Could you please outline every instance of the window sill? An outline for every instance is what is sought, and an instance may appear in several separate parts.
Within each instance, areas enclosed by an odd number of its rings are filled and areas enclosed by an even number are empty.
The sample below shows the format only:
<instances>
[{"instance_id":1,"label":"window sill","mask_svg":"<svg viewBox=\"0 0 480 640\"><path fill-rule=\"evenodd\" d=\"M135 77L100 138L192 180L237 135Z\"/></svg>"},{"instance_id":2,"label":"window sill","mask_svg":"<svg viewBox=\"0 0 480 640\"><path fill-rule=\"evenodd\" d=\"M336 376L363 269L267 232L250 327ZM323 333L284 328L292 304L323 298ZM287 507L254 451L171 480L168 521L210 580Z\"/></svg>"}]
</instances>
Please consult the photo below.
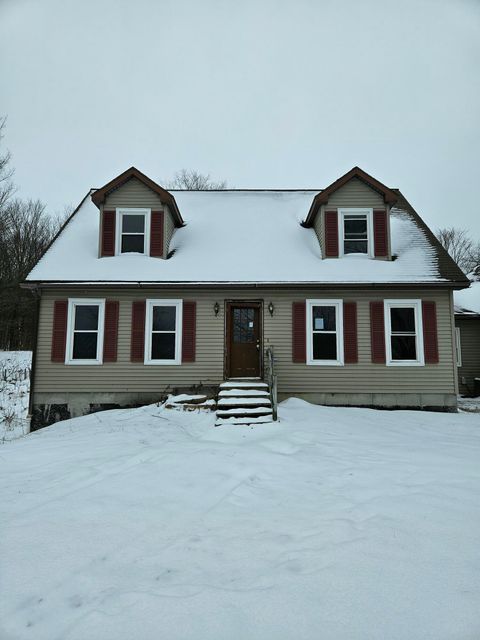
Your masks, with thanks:
<instances>
[{"instance_id":1,"label":"window sill","mask_svg":"<svg viewBox=\"0 0 480 640\"><path fill-rule=\"evenodd\" d=\"M339 361L330 361L326 360L322 361L318 360L310 360L305 363L309 366L344 366L344 363Z\"/></svg>"},{"instance_id":2,"label":"window sill","mask_svg":"<svg viewBox=\"0 0 480 640\"><path fill-rule=\"evenodd\" d=\"M420 361L387 361L385 366L390 366L397 367L395 366L406 367L412 366L415 367L421 367L425 366L425 363Z\"/></svg>"},{"instance_id":3,"label":"window sill","mask_svg":"<svg viewBox=\"0 0 480 640\"><path fill-rule=\"evenodd\" d=\"M143 365L162 366L170 366L179 365L183 364L179 361L173 360L150 360L148 361L144 361Z\"/></svg>"},{"instance_id":4,"label":"window sill","mask_svg":"<svg viewBox=\"0 0 480 640\"><path fill-rule=\"evenodd\" d=\"M102 360L66 360L64 364L67 365L81 366L86 365L91 365L95 366L104 364Z\"/></svg>"}]
</instances>

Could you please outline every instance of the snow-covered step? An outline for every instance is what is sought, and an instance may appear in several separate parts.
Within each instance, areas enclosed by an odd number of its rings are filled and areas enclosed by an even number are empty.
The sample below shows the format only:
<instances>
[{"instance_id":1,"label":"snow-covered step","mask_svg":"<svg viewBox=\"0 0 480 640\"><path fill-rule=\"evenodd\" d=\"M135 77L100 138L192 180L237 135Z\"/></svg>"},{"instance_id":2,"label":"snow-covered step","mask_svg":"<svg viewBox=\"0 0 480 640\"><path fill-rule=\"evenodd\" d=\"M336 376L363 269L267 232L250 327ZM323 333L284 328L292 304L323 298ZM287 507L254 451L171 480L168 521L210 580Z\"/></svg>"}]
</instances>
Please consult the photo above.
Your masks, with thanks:
<instances>
[{"instance_id":1,"label":"snow-covered step","mask_svg":"<svg viewBox=\"0 0 480 640\"><path fill-rule=\"evenodd\" d=\"M221 409L217 410L217 415L223 417L227 417L228 415L251 414L264 414L273 413L270 407L264 406L266 407L249 407L235 408Z\"/></svg>"},{"instance_id":2,"label":"snow-covered step","mask_svg":"<svg viewBox=\"0 0 480 640\"><path fill-rule=\"evenodd\" d=\"M241 425L260 424L264 424L273 422L273 418L270 416L261 416L257 417L241 417L221 418L217 418L215 426L228 425Z\"/></svg>"},{"instance_id":3,"label":"snow-covered step","mask_svg":"<svg viewBox=\"0 0 480 640\"><path fill-rule=\"evenodd\" d=\"M255 389L253 388L264 389L268 389L268 384L264 382L256 381L240 381L230 380L224 382L220 384L220 389L227 389L235 388L237 389L242 388Z\"/></svg>"},{"instance_id":4,"label":"snow-covered step","mask_svg":"<svg viewBox=\"0 0 480 640\"><path fill-rule=\"evenodd\" d=\"M271 403L270 399L267 395L266 397L225 397L219 398L217 405L219 406L231 406L240 407L249 405L258 406L266 405L270 407Z\"/></svg>"},{"instance_id":5,"label":"snow-covered step","mask_svg":"<svg viewBox=\"0 0 480 640\"><path fill-rule=\"evenodd\" d=\"M233 388L229 389L222 389L219 393L219 397L228 397L232 396L239 397L241 396L246 397L265 397L269 396L269 391L264 389L250 389Z\"/></svg>"}]
</instances>

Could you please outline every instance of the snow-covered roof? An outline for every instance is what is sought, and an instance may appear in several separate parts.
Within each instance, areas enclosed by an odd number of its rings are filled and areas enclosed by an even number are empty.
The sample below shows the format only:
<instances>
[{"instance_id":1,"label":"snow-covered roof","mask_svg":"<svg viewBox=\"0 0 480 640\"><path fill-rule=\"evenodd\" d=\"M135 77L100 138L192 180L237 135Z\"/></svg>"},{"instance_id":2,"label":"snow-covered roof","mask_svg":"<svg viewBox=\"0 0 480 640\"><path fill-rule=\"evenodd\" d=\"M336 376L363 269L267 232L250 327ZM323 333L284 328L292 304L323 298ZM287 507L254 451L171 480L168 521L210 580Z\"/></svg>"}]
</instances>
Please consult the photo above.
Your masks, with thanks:
<instances>
[{"instance_id":1,"label":"snow-covered roof","mask_svg":"<svg viewBox=\"0 0 480 640\"><path fill-rule=\"evenodd\" d=\"M455 313L468 316L480 314L480 282L472 282L469 288L454 292L454 297Z\"/></svg>"},{"instance_id":2,"label":"snow-covered roof","mask_svg":"<svg viewBox=\"0 0 480 640\"><path fill-rule=\"evenodd\" d=\"M74 281L88 282L223 283L426 283L446 281L439 270L437 253L427 233L409 212L402 208L393 208L391 219L392 253L397 257L392 261L374 260L364 256L350 256L340 259L321 259L321 249L313 229L301 226L317 191L174 191L175 197L187 225L176 230L170 246L176 253L167 260L132 254L98 259L99 211L88 196L50 248L29 275L27 281L57 282Z\"/></svg>"}]
</instances>

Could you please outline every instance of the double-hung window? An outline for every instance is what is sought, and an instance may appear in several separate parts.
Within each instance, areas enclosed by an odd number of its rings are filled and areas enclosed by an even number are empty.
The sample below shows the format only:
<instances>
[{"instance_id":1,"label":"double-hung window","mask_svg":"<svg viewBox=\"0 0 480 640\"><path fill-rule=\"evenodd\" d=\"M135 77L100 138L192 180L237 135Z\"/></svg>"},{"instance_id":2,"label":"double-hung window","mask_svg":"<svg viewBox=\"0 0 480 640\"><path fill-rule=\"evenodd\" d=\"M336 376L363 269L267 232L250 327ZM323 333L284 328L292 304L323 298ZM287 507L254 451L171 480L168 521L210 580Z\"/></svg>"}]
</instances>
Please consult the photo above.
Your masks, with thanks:
<instances>
[{"instance_id":1,"label":"double-hung window","mask_svg":"<svg viewBox=\"0 0 480 640\"><path fill-rule=\"evenodd\" d=\"M421 300L384 300L386 348L388 365L423 365L424 361Z\"/></svg>"},{"instance_id":2,"label":"double-hung window","mask_svg":"<svg viewBox=\"0 0 480 640\"><path fill-rule=\"evenodd\" d=\"M164 299L160 300L147 300L146 313L145 364L154 364L173 365L181 363L182 308L182 300L173 300Z\"/></svg>"},{"instance_id":3,"label":"double-hung window","mask_svg":"<svg viewBox=\"0 0 480 640\"><path fill-rule=\"evenodd\" d=\"M138 254L147 254L149 235L149 229L150 209L117 209L117 227L118 231L117 236L117 254L137 253Z\"/></svg>"},{"instance_id":4,"label":"double-hung window","mask_svg":"<svg viewBox=\"0 0 480 640\"><path fill-rule=\"evenodd\" d=\"M339 215L340 255L355 254L361 254L372 255L372 224L371 222L373 213L371 209L353 209L339 209Z\"/></svg>"},{"instance_id":5,"label":"double-hung window","mask_svg":"<svg viewBox=\"0 0 480 640\"><path fill-rule=\"evenodd\" d=\"M103 342L105 299L69 299L67 327L67 335L66 364L101 364L103 359Z\"/></svg>"},{"instance_id":6,"label":"double-hung window","mask_svg":"<svg viewBox=\"0 0 480 640\"><path fill-rule=\"evenodd\" d=\"M307 300L307 364L322 365L343 365L343 305L342 300L327 300Z\"/></svg>"}]
</instances>

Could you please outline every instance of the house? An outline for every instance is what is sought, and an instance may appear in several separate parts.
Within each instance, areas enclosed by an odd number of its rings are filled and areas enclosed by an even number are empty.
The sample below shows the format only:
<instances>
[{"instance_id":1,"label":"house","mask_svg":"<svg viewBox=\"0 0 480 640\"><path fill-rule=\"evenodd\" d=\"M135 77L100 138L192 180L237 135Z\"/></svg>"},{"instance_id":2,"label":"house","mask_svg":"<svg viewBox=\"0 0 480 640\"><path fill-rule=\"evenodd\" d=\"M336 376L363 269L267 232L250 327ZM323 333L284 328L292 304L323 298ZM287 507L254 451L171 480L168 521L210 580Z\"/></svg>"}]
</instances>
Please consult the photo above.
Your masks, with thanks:
<instances>
[{"instance_id":1,"label":"house","mask_svg":"<svg viewBox=\"0 0 480 640\"><path fill-rule=\"evenodd\" d=\"M262 408L274 370L279 400L293 395L320 404L394 408L405 407L455 410L458 392L452 291L467 287L468 281L403 195L356 167L323 190L268 190L168 191L133 167L103 186L88 193L28 277L26 283L39 298L38 336L32 393L33 429L60 418L105 408L152 402L168 393L197 390L215 397L221 384L225 415L234 415L241 396L250 396L252 417L262 420Z\"/></svg>"},{"instance_id":2,"label":"house","mask_svg":"<svg viewBox=\"0 0 480 640\"><path fill-rule=\"evenodd\" d=\"M456 352L459 388L461 394L467 396L480 396L480 282L471 282L470 288L460 291L455 291L454 296L455 325L456 337Z\"/></svg>"}]
</instances>

